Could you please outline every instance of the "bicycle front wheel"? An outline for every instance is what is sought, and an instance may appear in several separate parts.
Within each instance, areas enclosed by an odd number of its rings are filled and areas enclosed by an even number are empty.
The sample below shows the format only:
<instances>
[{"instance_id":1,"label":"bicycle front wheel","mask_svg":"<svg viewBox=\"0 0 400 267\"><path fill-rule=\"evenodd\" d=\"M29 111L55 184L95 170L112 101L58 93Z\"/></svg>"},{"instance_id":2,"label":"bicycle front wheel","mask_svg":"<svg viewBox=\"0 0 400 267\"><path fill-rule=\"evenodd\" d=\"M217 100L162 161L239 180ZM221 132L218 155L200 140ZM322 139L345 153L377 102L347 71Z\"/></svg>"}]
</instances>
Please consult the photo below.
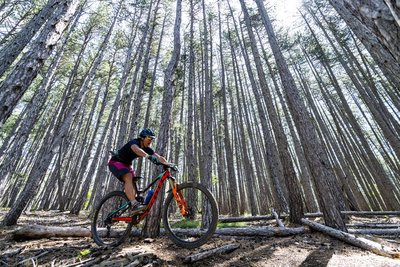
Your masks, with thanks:
<instances>
[{"instance_id":1,"label":"bicycle front wheel","mask_svg":"<svg viewBox=\"0 0 400 267\"><path fill-rule=\"evenodd\" d=\"M173 192L170 192L165 201L163 216L163 222L164 228L173 242L178 245L185 248L195 248L200 246L207 242L212 236L216 230L218 219L218 207L214 197L207 188L200 184L193 182L189 182L178 185L177 196L175 199Z\"/></svg>"},{"instance_id":2,"label":"bicycle front wheel","mask_svg":"<svg viewBox=\"0 0 400 267\"><path fill-rule=\"evenodd\" d=\"M132 228L132 219L130 215L130 202L124 192L118 191L114 191L106 195L100 202L95 211L91 227L92 236L95 242L100 246L116 246L122 243L129 234Z\"/></svg>"}]
</instances>

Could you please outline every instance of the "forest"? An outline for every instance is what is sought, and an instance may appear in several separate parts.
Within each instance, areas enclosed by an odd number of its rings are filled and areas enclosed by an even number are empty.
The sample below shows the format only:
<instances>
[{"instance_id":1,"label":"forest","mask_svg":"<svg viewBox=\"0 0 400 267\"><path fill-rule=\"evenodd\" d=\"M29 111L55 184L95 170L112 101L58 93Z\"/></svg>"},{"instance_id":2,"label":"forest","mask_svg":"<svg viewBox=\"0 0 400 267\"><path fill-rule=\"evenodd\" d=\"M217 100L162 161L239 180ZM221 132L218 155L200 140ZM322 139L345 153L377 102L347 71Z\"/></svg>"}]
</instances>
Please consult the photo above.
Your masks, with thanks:
<instances>
[{"instance_id":1,"label":"forest","mask_svg":"<svg viewBox=\"0 0 400 267\"><path fill-rule=\"evenodd\" d=\"M240 217L271 214L271 209L288 216L291 223L300 224L305 213L321 212L326 225L346 232L346 218L342 211L399 211L400 206L400 4L394 0L305 0L297 12L297 21L289 27L281 26L275 15L273 1L253 0L175 0L105 0L2 0L0 4L0 206L4 216L0 218L2 226L15 226L24 212L57 210L77 215L83 212L90 213L106 193L122 189L122 185L108 170L109 151L117 149L136 136L142 128L152 128L157 134L153 147L156 152L179 166L178 181L196 181L207 187L217 200L220 216ZM139 183L148 184L161 170L146 160L136 160L133 165L136 175L147 177ZM156 212L147 223L159 226L160 215ZM147 227L147 235L154 236L154 227Z\"/></svg>"}]
</instances>

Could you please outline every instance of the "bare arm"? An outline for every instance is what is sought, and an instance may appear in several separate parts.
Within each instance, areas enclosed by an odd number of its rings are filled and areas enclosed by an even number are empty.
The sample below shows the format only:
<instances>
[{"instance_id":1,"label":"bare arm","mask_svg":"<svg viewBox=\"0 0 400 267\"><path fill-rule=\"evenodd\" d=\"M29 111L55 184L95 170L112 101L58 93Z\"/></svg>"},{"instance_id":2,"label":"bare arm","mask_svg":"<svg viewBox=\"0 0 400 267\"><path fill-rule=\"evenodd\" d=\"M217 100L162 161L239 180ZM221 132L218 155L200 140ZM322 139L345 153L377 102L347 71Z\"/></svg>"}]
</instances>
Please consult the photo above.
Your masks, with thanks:
<instances>
[{"instance_id":1,"label":"bare arm","mask_svg":"<svg viewBox=\"0 0 400 267\"><path fill-rule=\"evenodd\" d=\"M141 157L145 157L147 158L149 156L145 151L135 144L134 143L131 147L132 151L136 154ZM156 153L154 153L154 154L161 163L166 164L168 163L166 159L158 154Z\"/></svg>"},{"instance_id":2,"label":"bare arm","mask_svg":"<svg viewBox=\"0 0 400 267\"><path fill-rule=\"evenodd\" d=\"M141 157L147 157L148 155L145 151L135 144L134 144L130 146L132 147L131 148L134 153Z\"/></svg>"}]
</instances>

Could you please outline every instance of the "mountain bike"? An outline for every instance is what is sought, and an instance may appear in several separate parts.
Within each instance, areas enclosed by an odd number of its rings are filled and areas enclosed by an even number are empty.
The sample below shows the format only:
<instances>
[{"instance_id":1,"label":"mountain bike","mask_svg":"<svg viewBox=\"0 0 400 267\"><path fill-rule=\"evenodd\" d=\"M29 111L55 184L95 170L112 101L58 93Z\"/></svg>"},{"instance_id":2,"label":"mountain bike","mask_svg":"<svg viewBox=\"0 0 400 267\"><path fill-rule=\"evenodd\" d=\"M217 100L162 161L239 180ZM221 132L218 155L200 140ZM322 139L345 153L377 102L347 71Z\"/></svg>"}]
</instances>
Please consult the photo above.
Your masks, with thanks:
<instances>
[{"instance_id":1,"label":"mountain bike","mask_svg":"<svg viewBox=\"0 0 400 267\"><path fill-rule=\"evenodd\" d=\"M177 183L175 177L171 177L171 170L178 171L175 165L163 165L164 169L144 190L137 190L137 196L136 198L139 202L144 203L144 193L148 191L158 182L158 183L147 205L146 209L137 214L131 215L131 203L124 192L120 191L109 192L100 202L96 208L91 226L92 239L100 246L117 246L123 242L131 233L132 226L138 224L147 217L160 192L165 181L168 180L170 186L163 206L161 227L167 232L169 238L176 244L185 248L195 248L200 246L207 242L212 236L216 230L218 218L218 207L215 199L209 190L204 186L195 182L187 182L180 184Z\"/></svg>"}]
</instances>

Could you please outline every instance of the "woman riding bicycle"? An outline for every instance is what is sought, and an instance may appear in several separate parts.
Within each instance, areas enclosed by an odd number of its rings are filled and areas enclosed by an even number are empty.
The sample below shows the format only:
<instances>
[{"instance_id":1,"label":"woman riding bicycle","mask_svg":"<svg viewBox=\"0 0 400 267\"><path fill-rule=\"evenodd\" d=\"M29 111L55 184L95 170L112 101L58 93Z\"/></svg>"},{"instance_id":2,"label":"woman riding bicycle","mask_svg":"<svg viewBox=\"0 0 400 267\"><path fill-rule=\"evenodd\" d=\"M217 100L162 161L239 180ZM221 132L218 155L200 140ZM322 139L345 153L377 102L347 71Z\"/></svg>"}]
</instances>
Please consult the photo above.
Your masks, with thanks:
<instances>
[{"instance_id":1,"label":"woman riding bicycle","mask_svg":"<svg viewBox=\"0 0 400 267\"><path fill-rule=\"evenodd\" d=\"M139 157L145 157L155 164L168 164L165 158L157 154L150 146L155 137L154 131L150 129L143 129L140 133L138 138L131 140L118 150L118 154L114 154L109 161L108 164L109 169L115 177L124 183L124 190L126 195L131 202L132 214L138 213L146 208L146 205L143 205L136 200L136 187L134 183L136 183L134 172L132 168L132 161Z\"/></svg>"}]
</instances>

